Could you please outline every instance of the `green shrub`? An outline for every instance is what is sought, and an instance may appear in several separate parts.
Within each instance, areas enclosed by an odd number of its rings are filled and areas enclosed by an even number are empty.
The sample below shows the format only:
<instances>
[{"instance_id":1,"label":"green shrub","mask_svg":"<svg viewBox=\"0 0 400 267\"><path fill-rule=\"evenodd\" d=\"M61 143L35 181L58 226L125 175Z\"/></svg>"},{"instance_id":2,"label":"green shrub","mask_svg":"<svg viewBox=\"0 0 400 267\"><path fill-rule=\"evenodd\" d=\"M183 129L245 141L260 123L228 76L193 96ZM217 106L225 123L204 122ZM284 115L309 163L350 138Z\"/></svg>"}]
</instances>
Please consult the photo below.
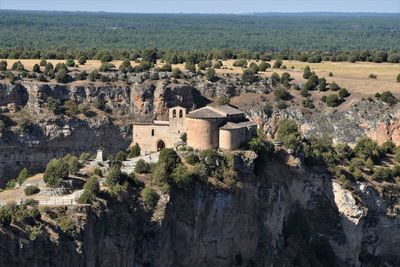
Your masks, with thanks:
<instances>
[{"instance_id":1,"label":"green shrub","mask_svg":"<svg viewBox=\"0 0 400 267\"><path fill-rule=\"evenodd\" d=\"M61 69L57 71L54 78L55 78L57 82L62 83L67 83L69 79L69 75L67 73L66 69L62 68Z\"/></svg>"},{"instance_id":2,"label":"green shrub","mask_svg":"<svg viewBox=\"0 0 400 267\"><path fill-rule=\"evenodd\" d=\"M60 109L60 105L61 107L59 100L55 99L52 97L48 97L46 101L46 108L47 106L48 110L54 112L52 113L57 113Z\"/></svg>"},{"instance_id":3,"label":"green shrub","mask_svg":"<svg viewBox=\"0 0 400 267\"><path fill-rule=\"evenodd\" d=\"M151 171L150 164L146 163L143 159L139 159L141 160L138 160L135 166L135 172L140 174L149 173Z\"/></svg>"},{"instance_id":4,"label":"green shrub","mask_svg":"<svg viewBox=\"0 0 400 267\"><path fill-rule=\"evenodd\" d=\"M271 76L272 81L275 82L280 82L280 77L278 73L274 72Z\"/></svg>"},{"instance_id":5,"label":"green shrub","mask_svg":"<svg viewBox=\"0 0 400 267\"><path fill-rule=\"evenodd\" d=\"M116 185L121 184L124 182L124 176L121 171L119 165L112 165L109 169L107 174L106 177L105 182L107 186L112 187Z\"/></svg>"},{"instance_id":6,"label":"green shrub","mask_svg":"<svg viewBox=\"0 0 400 267\"><path fill-rule=\"evenodd\" d=\"M78 108L78 112L87 116L89 114L90 108L91 107L89 103L80 103L77 108Z\"/></svg>"},{"instance_id":7,"label":"green shrub","mask_svg":"<svg viewBox=\"0 0 400 267\"><path fill-rule=\"evenodd\" d=\"M15 78L14 74L10 71L7 71L6 76L6 77L9 81L10 83L14 83L15 79Z\"/></svg>"},{"instance_id":8,"label":"green shrub","mask_svg":"<svg viewBox=\"0 0 400 267\"><path fill-rule=\"evenodd\" d=\"M86 162L90 160L92 158L92 154L88 152L82 152L80 156L79 155L79 160Z\"/></svg>"},{"instance_id":9,"label":"green shrub","mask_svg":"<svg viewBox=\"0 0 400 267\"><path fill-rule=\"evenodd\" d=\"M200 160L198 156L194 153L189 153L185 158L186 162L189 164L193 165L199 162Z\"/></svg>"},{"instance_id":10,"label":"green shrub","mask_svg":"<svg viewBox=\"0 0 400 267\"><path fill-rule=\"evenodd\" d=\"M58 225L63 232L69 235L72 235L74 232L75 228L75 224L72 220L72 219L67 216L63 216L57 220L58 224Z\"/></svg>"},{"instance_id":11,"label":"green shrub","mask_svg":"<svg viewBox=\"0 0 400 267\"><path fill-rule=\"evenodd\" d=\"M269 68L271 68L271 65L268 63L264 61L263 61L261 62L260 62L259 66L258 64L259 71L264 72Z\"/></svg>"},{"instance_id":12,"label":"green shrub","mask_svg":"<svg viewBox=\"0 0 400 267\"><path fill-rule=\"evenodd\" d=\"M245 59L237 59L239 60L235 60L233 63L234 68L235 67L239 67L246 68L248 64L247 60Z\"/></svg>"},{"instance_id":13,"label":"green shrub","mask_svg":"<svg viewBox=\"0 0 400 267\"><path fill-rule=\"evenodd\" d=\"M281 67L283 63L284 62L280 59L278 59L274 62L273 67L273 68L277 68L277 69L281 68Z\"/></svg>"},{"instance_id":14,"label":"green shrub","mask_svg":"<svg viewBox=\"0 0 400 267\"><path fill-rule=\"evenodd\" d=\"M96 79L100 78L99 77L99 74L97 70L92 70L94 71L90 72L87 78L88 80L93 82L97 80Z\"/></svg>"},{"instance_id":15,"label":"green shrub","mask_svg":"<svg viewBox=\"0 0 400 267\"><path fill-rule=\"evenodd\" d=\"M391 173L392 177L400 177L400 165L394 165L391 169Z\"/></svg>"},{"instance_id":16,"label":"green shrub","mask_svg":"<svg viewBox=\"0 0 400 267\"><path fill-rule=\"evenodd\" d=\"M328 90L327 89L326 86L327 88L327 83L325 78L320 78L322 79L319 79L318 85L318 89L323 92L324 91Z\"/></svg>"},{"instance_id":17,"label":"green shrub","mask_svg":"<svg viewBox=\"0 0 400 267\"><path fill-rule=\"evenodd\" d=\"M384 102L388 104L388 105L392 105L396 104L398 100L397 99L390 91L386 91L382 93L381 92L379 99Z\"/></svg>"},{"instance_id":18,"label":"green shrub","mask_svg":"<svg viewBox=\"0 0 400 267\"><path fill-rule=\"evenodd\" d=\"M51 160L50 160L46 167L45 173L44 174L43 179L46 184L51 187L58 187L61 185L62 181L68 178L69 168L68 164L59 159L53 159Z\"/></svg>"},{"instance_id":19,"label":"green shrub","mask_svg":"<svg viewBox=\"0 0 400 267\"><path fill-rule=\"evenodd\" d=\"M286 90L282 88L279 88L274 91L274 94L276 101L283 100L289 100L291 97L290 93Z\"/></svg>"},{"instance_id":20,"label":"green shrub","mask_svg":"<svg viewBox=\"0 0 400 267\"><path fill-rule=\"evenodd\" d=\"M5 188L9 190L12 189L14 189L16 185L16 179L11 179L13 180L9 180L6 184L6 187Z\"/></svg>"},{"instance_id":21,"label":"green shrub","mask_svg":"<svg viewBox=\"0 0 400 267\"><path fill-rule=\"evenodd\" d=\"M47 80L44 74L40 73L42 74L39 74L37 79L39 80L37 81L43 82L47 82Z\"/></svg>"},{"instance_id":22,"label":"green shrub","mask_svg":"<svg viewBox=\"0 0 400 267\"><path fill-rule=\"evenodd\" d=\"M182 71L178 68L174 68L172 71L172 77L176 79L181 78L182 74Z\"/></svg>"},{"instance_id":23,"label":"green shrub","mask_svg":"<svg viewBox=\"0 0 400 267\"><path fill-rule=\"evenodd\" d=\"M75 65L75 63L73 59L67 59L65 65L68 67L74 67Z\"/></svg>"},{"instance_id":24,"label":"green shrub","mask_svg":"<svg viewBox=\"0 0 400 267\"><path fill-rule=\"evenodd\" d=\"M250 62L249 68L254 70L255 73L258 73L259 69L257 64L253 62L251 64Z\"/></svg>"},{"instance_id":25,"label":"green shrub","mask_svg":"<svg viewBox=\"0 0 400 267\"><path fill-rule=\"evenodd\" d=\"M32 195L36 194L40 192L40 190L37 186L33 185L29 185L31 186L27 186L24 190L25 195L29 196Z\"/></svg>"},{"instance_id":26,"label":"green shrub","mask_svg":"<svg viewBox=\"0 0 400 267\"><path fill-rule=\"evenodd\" d=\"M363 175L362 172L358 169L357 169L353 171L352 174L357 181L359 181L363 179Z\"/></svg>"},{"instance_id":27,"label":"green shrub","mask_svg":"<svg viewBox=\"0 0 400 267\"><path fill-rule=\"evenodd\" d=\"M382 144L381 149L386 153L394 154L396 149L396 145L392 142L394 141L389 140L387 141L386 141Z\"/></svg>"},{"instance_id":28,"label":"green shrub","mask_svg":"<svg viewBox=\"0 0 400 267\"><path fill-rule=\"evenodd\" d=\"M298 127L296 122L290 119L284 119L279 122L277 130L277 139L283 142L284 146L289 149L292 149L296 151L299 149L301 142L301 137L299 132Z\"/></svg>"},{"instance_id":29,"label":"green shrub","mask_svg":"<svg viewBox=\"0 0 400 267\"><path fill-rule=\"evenodd\" d=\"M300 91L300 95L303 97L308 97L309 95L308 89L305 87L303 87Z\"/></svg>"},{"instance_id":30,"label":"green shrub","mask_svg":"<svg viewBox=\"0 0 400 267\"><path fill-rule=\"evenodd\" d=\"M218 69L220 69L223 65L222 61L219 60L217 61L213 64L213 68Z\"/></svg>"},{"instance_id":31,"label":"green shrub","mask_svg":"<svg viewBox=\"0 0 400 267\"><path fill-rule=\"evenodd\" d=\"M107 62L103 62L99 68L98 71L101 72L107 72L115 68L115 65L111 63Z\"/></svg>"},{"instance_id":32,"label":"green shrub","mask_svg":"<svg viewBox=\"0 0 400 267\"><path fill-rule=\"evenodd\" d=\"M80 165L78 158L76 156L69 154L67 154L63 159L63 160L68 166L68 170L69 174L77 174L79 171L81 167L81 163Z\"/></svg>"},{"instance_id":33,"label":"green shrub","mask_svg":"<svg viewBox=\"0 0 400 267\"><path fill-rule=\"evenodd\" d=\"M230 99L229 96L220 96L222 97L218 98L218 105L228 105L230 103Z\"/></svg>"},{"instance_id":34,"label":"green shrub","mask_svg":"<svg viewBox=\"0 0 400 267\"><path fill-rule=\"evenodd\" d=\"M379 164L382 152L376 142L372 141L371 139L366 137L359 140L356 145L354 149L354 151L359 158L365 161L368 159L372 159L373 163L377 164L378 162Z\"/></svg>"},{"instance_id":35,"label":"green shrub","mask_svg":"<svg viewBox=\"0 0 400 267\"><path fill-rule=\"evenodd\" d=\"M8 205L4 205L6 206L0 207L0 226L9 226L11 223L12 219L12 215L13 211L11 207Z\"/></svg>"},{"instance_id":36,"label":"green shrub","mask_svg":"<svg viewBox=\"0 0 400 267\"><path fill-rule=\"evenodd\" d=\"M158 162L152 169L151 173L151 177L152 181L156 184L161 185L168 182L170 172L169 172L165 162Z\"/></svg>"},{"instance_id":37,"label":"green shrub","mask_svg":"<svg viewBox=\"0 0 400 267\"><path fill-rule=\"evenodd\" d=\"M352 149L346 144L337 144L335 147L336 152L342 160L350 160L354 157L354 153Z\"/></svg>"},{"instance_id":38,"label":"green shrub","mask_svg":"<svg viewBox=\"0 0 400 267\"><path fill-rule=\"evenodd\" d=\"M210 67L208 69L207 67L206 75L206 79L209 81L214 81L214 80L216 76L216 72L214 68Z\"/></svg>"},{"instance_id":39,"label":"green shrub","mask_svg":"<svg viewBox=\"0 0 400 267\"><path fill-rule=\"evenodd\" d=\"M7 71L7 64L8 66L7 61L3 60L1 61L0 62L0 71Z\"/></svg>"},{"instance_id":40,"label":"green shrub","mask_svg":"<svg viewBox=\"0 0 400 267\"><path fill-rule=\"evenodd\" d=\"M85 204L90 204L93 202L100 191L100 186L96 176L90 176L90 177L86 182L84 185L83 189L84 189L81 195L78 200L78 203Z\"/></svg>"},{"instance_id":41,"label":"green shrub","mask_svg":"<svg viewBox=\"0 0 400 267\"><path fill-rule=\"evenodd\" d=\"M384 167L376 169L376 170L372 176L373 181L374 180L383 181L390 181L392 178L392 174L390 169L384 168L382 168Z\"/></svg>"},{"instance_id":42,"label":"green shrub","mask_svg":"<svg viewBox=\"0 0 400 267\"><path fill-rule=\"evenodd\" d=\"M34 65L32 70L34 71L32 72L40 73L41 71L40 70L40 66L37 64Z\"/></svg>"},{"instance_id":43,"label":"green shrub","mask_svg":"<svg viewBox=\"0 0 400 267\"><path fill-rule=\"evenodd\" d=\"M334 82L332 82L329 86L330 90L333 91L337 91L341 89L339 85L338 85Z\"/></svg>"},{"instance_id":44,"label":"green shrub","mask_svg":"<svg viewBox=\"0 0 400 267\"><path fill-rule=\"evenodd\" d=\"M304 100L303 101L302 103L303 107L312 109L316 107L315 106L313 102L310 98L308 98Z\"/></svg>"},{"instance_id":45,"label":"green shrub","mask_svg":"<svg viewBox=\"0 0 400 267\"><path fill-rule=\"evenodd\" d=\"M82 56L80 57L79 57L78 61L79 65L83 65L86 64L87 60L87 57L86 56Z\"/></svg>"},{"instance_id":46,"label":"green shrub","mask_svg":"<svg viewBox=\"0 0 400 267\"><path fill-rule=\"evenodd\" d=\"M77 115L79 113L78 106L75 102L71 100L66 100L63 106L63 107L67 115L72 116Z\"/></svg>"},{"instance_id":47,"label":"green shrub","mask_svg":"<svg viewBox=\"0 0 400 267\"><path fill-rule=\"evenodd\" d=\"M252 69L244 69L243 71L242 78L242 82L247 83L252 83L258 81L258 77L256 75L255 71Z\"/></svg>"},{"instance_id":48,"label":"green shrub","mask_svg":"<svg viewBox=\"0 0 400 267\"><path fill-rule=\"evenodd\" d=\"M29 176L29 173L27 169L25 168L23 168L20 172L16 180L17 180L18 184L21 185L22 185L24 181L26 181Z\"/></svg>"},{"instance_id":49,"label":"green shrub","mask_svg":"<svg viewBox=\"0 0 400 267\"><path fill-rule=\"evenodd\" d=\"M120 161L126 161L127 157L127 153L126 155L125 151L119 151L115 157L115 159L113 160Z\"/></svg>"},{"instance_id":50,"label":"green shrub","mask_svg":"<svg viewBox=\"0 0 400 267\"><path fill-rule=\"evenodd\" d=\"M102 170L99 168L95 168L93 172L93 174L98 176L101 177L103 176Z\"/></svg>"},{"instance_id":51,"label":"green shrub","mask_svg":"<svg viewBox=\"0 0 400 267\"><path fill-rule=\"evenodd\" d=\"M138 143L135 143L135 145L131 147L129 153L128 157L130 158L134 158L140 156L141 150L141 149Z\"/></svg>"},{"instance_id":52,"label":"green shrub","mask_svg":"<svg viewBox=\"0 0 400 267\"><path fill-rule=\"evenodd\" d=\"M145 187L141 192L141 194L142 200L145 206L146 207L150 209L154 208L156 205L159 199L159 196L155 190L151 188L147 187Z\"/></svg>"},{"instance_id":53,"label":"green shrub","mask_svg":"<svg viewBox=\"0 0 400 267\"><path fill-rule=\"evenodd\" d=\"M24 205L28 206L37 207L39 205L39 201L35 199L27 199L24 201Z\"/></svg>"},{"instance_id":54,"label":"green shrub","mask_svg":"<svg viewBox=\"0 0 400 267\"><path fill-rule=\"evenodd\" d=\"M398 162L400 162L400 147L398 147L395 151L395 153L394 160Z\"/></svg>"},{"instance_id":55,"label":"green shrub","mask_svg":"<svg viewBox=\"0 0 400 267\"><path fill-rule=\"evenodd\" d=\"M167 170L169 173L181 162L179 157L173 148L165 148L160 152L159 159L159 163L161 162L165 163Z\"/></svg>"},{"instance_id":56,"label":"green shrub","mask_svg":"<svg viewBox=\"0 0 400 267\"><path fill-rule=\"evenodd\" d=\"M188 187L191 183L193 179L193 178L187 167L182 164L179 164L174 170L171 175L172 180L176 186L183 189Z\"/></svg>"},{"instance_id":57,"label":"green shrub","mask_svg":"<svg viewBox=\"0 0 400 267\"><path fill-rule=\"evenodd\" d=\"M171 72L172 70L171 64L167 64L169 63L165 64L162 66L160 70L163 71L167 72Z\"/></svg>"},{"instance_id":58,"label":"green shrub","mask_svg":"<svg viewBox=\"0 0 400 267\"><path fill-rule=\"evenodd\" d=\"M23 71L25 70L24 65L20 62L22 61L17 61L15 62L14 62L12 66L12 70Z\"/></svg>"},{"instance_id":59,"label":"green shrub","mask_svg":"<svg viewBox=\"0 0 400 267\"><path fill-rule=\"evenodd\" d=\"M336 94L331 94L327 96L326 101L327 105L330 107L335 107L339 106L341 102L339 98Z\"/></svg>"},{"instance_id":60,"label":"green shrub","mask_svg":"<svg viewBox=\"0 0 400 267\"><path fill-rule=\"evenodd\" d=\"M341 88L338 93L339 97L342 99L343 99L349 96L350 94L346 88Z\"/></svg>"}]
</instances>

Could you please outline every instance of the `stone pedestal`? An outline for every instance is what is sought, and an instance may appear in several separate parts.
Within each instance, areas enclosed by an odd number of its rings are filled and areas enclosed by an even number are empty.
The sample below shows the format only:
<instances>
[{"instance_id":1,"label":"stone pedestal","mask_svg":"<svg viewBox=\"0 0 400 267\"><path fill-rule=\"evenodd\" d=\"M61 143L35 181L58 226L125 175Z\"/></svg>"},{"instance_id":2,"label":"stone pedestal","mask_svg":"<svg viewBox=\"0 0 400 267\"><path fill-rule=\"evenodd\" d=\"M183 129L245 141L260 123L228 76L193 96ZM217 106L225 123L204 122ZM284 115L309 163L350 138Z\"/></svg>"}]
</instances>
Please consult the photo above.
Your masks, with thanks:
<instances>
[{"instance_id":1,"label":"stone pedestal","mask_svg":"<svg viewBox=\"0 0 400 267\"><path fill-rule=\"evenodd\" d=\"M97 153L95 161L98 162L103 162L104 160L103 154L103 150L102 149L98 149L100 150L97 150Z\"/></svg>"}]
</instances>

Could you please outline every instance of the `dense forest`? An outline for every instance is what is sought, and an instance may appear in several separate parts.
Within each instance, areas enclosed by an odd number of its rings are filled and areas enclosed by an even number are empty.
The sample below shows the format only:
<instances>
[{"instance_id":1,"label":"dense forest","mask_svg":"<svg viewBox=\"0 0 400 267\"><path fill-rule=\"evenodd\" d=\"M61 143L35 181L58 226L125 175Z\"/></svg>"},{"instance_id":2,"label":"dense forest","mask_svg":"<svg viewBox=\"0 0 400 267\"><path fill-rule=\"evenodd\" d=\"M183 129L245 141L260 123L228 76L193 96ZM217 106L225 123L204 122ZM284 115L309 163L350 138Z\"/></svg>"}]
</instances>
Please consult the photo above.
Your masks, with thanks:
<instances>
[{"instance_id":1,"label":"dense forest","mask_svg":"<svg viewBox=\"0 0 400 267\"><path fill-rule=\"evenodd\" d=\"M91 48L124 49L137 49L141 50L150 47L155 47L161 50L189 50L206 51L227 48L236 50L255 51L278 51L289 49L300 51L332 51L377 49L378 50L400 50L400 33L399 14L341 14L329 13L232 15L169 14L127 14L105 13L71 12L43 12L0 10L0 48L44 49L58 47L82 49Z\"/></svg>"}]
</instances>

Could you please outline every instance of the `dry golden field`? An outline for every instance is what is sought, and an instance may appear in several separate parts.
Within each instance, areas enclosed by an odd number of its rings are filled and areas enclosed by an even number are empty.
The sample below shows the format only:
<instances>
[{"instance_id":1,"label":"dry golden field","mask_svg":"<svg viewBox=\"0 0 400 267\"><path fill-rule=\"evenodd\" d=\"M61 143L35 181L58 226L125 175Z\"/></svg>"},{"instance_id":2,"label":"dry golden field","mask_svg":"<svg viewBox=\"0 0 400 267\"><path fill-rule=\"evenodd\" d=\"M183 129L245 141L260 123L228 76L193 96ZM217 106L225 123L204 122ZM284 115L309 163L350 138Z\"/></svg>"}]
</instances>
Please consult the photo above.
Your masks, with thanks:
<instances>
[{"instance_id":1,"label":"dry golden field","mask_svg":"<svg viewBox=\"0 0 400 267\"><path fill-rule=\"evenodd\" d=\"M325 77L328 82L335 82L341 86L349 89L353 94L370 95L375 93L389 90L398 95L400 94L400 83L396 82L397 75L400 74L400 64L386 63L356 62L358 63L342 62L331 62L311 63L295 61L283 61L283 64L287 66L286 70L269 69L264 73L260 72L260 76L269 76L274 72L281 74L284 72L288 72L295 81L301 82L305 82L302 76L304 67L308 65L319 77ZM229 72L241 73L241 68L232 66L234 60L228 60L223 62L228 69L223 69L218 72L223 73L231 73ZM377 75L377 79L368 78L369 74L373 74ZM333 77L329 77L329 72L333 72ZM269 63L273 66L273 61ZM294 69L290 69L293 65Z\"/></svg>"},{"instance_id":2,"label":"dry golden field","mask_svg":"<svg viewBox=\"0 0 400 267\"><path fill-rule=\"evenodd\" d=\"M274 72L281 74L284 72L289 72L296 82L306 82L302 77L303 68L308 65L320 77L325 77L330 82L337 82L341 87L345 87L350 90L352 94L361 95L372 95L376 93L389 90L400 96L400 83L396 82L397 75L400 74L400 64L384 63L359 62L355 63L345 62L332 62L310 63L295 61L283 61L283 64L287 66L286 70L269 69L265 72L260 72L260 76L268 77ZM223 61L224 69L217 70L217 74L230 73L242 74L242 69L239 67L233 67L234 60ZM99 67L101 63L97 60L88 60L86 64L78 67L80 69L90 71ZM24 59L20 60L24 65L26 69L31 70L35 64L40 62L36 59ZM65 60L47 60L54 65L61 62L65 62ZM17 60L7 59L9 67ZM118 68L122 61L111 61ZM377 79L368 78L369 74L373 74L377 75ZM184 69L184 64L180 64L172 66ZM333 77L328 76L329 72L333 72ZM158 66L164 65L161 63L157 63ZM249 64L255 61L248 61ZM132 65L137 65L132 61ZM273 61L269 64L273 65ZM290 69L293 65L294 69Z\"/></svg>"}]
</instances>

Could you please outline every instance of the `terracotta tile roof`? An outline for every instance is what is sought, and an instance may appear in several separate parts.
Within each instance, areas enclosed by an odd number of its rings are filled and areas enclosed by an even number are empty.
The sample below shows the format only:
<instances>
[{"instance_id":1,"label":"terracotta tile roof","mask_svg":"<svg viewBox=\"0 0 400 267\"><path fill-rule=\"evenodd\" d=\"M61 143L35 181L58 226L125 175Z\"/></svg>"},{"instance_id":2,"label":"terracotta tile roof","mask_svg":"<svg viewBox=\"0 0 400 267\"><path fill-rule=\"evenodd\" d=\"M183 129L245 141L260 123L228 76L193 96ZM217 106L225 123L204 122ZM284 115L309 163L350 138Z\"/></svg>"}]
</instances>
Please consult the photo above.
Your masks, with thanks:
<instances>
[{"instance_id":1,"label":"terracotta tile roof","mask_svg":"<svg viewBox=\"0 0 400 267\"><path fill-rule=\"evenodd\" d=\"M191 112L186 115L186 117L191 118L201 119L204 118L224 118L227 116L220 112L218 112L207 106L202 108L201 108Z\"/></svg>"},{"instance_id":2,"label":"terracotta tile roof","mask_svg":"<svg viewBox=\"0 0 400 267\"><path fill-rule=\"evenodd\" d=\"M237 123L229 122L219 128L225 130L236 129L244 128L246 127L257 126L256 122L250 121L244 121L246 122Z\"/></svg>"},{"instance_id":3,"label":"terracotta tile roof","mask_svg":"<svg viewBox=\"0 0 400 267\"><path fill-rule=\"evenodd\" d=\"M196 110L191 112L187 115L187 117L192 118L224 118L230 115L238 115L243 114L245 113L240 110L232 107L228 105L223 105L219 106L207 106Z\"/></svg>"},{"instance_id":4,"label":"terracotta tile roof","mask_svg":"<svg viewBox=\"0 0 400 267\"><path fill-rule=\"evenodd\" d=\"M227 105L221 105L219 106L208 106L211 108L215 110L223 113L227 115L235 115L244 114L244 112L231 106Z\"/></svg>"}]
</instances>

